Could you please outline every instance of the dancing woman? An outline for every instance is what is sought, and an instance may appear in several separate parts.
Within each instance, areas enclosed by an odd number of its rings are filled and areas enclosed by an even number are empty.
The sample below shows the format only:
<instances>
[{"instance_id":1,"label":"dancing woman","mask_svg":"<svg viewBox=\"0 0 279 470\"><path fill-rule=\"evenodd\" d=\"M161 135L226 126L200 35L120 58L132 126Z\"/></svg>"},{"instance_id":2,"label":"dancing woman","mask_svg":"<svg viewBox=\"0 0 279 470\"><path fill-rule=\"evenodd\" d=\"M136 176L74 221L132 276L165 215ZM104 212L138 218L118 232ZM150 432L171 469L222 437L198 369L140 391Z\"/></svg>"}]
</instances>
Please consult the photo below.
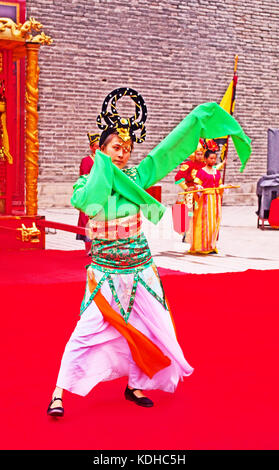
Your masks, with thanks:
<instances>
[{"instance_id":1,"label":"dancing woman","mask_svg":"<svg viewBox=\"0 0 279 470\"><path fill-rule=\"evenodd\" d=\"M107 96L96 122L102 131L93 167L89 175L81 176L74 186L71 203L89 216L88 231L92 240L91 263L87 270L87 280L85 294L81 306L81 316L65 348L56 384L47 413L52 416L63 416L62 396L64 389L82 396L87 395L97 383L127 376L127 386L124 393L126 399L144 407L152 407L153 403L142 390L158 389L169 392L174 392L179 381L193 372L193 368L186 360L178 342L172 316L157 269L152 258L147 241L141 230L141 214L154 223L158 223L166 208L145 191L163 178L195 150L202 132L207 138L228 134L237 137L235 142L236 150L241 142L241 151L250 154L250 141L234 118L227 113L215 103L207 103L196 108L154 149L137 166L126 168L134 144L145 140L146 107L142 97L134 90L127 88L119 88ZM135 115L127 119L121 118L116 109L117 100L128 95L135 103ZM111 100L111 113L107 108Z\"/></svg>"}]
</instances>

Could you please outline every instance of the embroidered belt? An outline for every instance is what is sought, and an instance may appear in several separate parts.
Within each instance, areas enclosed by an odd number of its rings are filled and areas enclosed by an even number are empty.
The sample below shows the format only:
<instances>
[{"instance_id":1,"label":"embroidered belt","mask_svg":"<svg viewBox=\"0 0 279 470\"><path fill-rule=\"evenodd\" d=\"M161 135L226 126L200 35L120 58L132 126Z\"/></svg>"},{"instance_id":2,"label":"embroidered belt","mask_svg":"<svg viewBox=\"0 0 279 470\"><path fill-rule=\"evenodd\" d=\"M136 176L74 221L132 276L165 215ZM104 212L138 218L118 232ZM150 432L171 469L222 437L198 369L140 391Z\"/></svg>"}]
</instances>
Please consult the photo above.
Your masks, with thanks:
<instances>
[{"instance_id":1,"label":"embroidered belt","mask_svg":"<svg viewBox=\"0 0 279 470\"><path fill-rule=\"evenodd\" d=\"M126 239L132 237L136 237L140 235L141 224L140 213L132 216L124 217L107 221L97 221L93 218L89 219L86 229L86 233L88 237L92 240L96 239L107 240L115 240Z\"/></svg>"}]
</instances>

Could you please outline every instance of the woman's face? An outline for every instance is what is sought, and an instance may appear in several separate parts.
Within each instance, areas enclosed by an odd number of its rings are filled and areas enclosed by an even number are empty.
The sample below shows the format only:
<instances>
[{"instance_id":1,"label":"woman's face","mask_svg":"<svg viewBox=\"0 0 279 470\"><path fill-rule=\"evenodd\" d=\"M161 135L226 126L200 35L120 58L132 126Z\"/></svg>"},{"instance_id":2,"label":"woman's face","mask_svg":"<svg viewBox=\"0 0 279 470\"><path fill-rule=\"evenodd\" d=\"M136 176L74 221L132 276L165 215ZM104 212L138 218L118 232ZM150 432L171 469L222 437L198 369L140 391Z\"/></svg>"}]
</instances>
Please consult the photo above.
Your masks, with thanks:
<instances>
[{"instance_id":1,"label":"woman's face","mask_svg":"<svg viewBox=\"0 0 279 470\"><path fill-rule=\"evenodd\" d=\"M212 167L216 164L217 156L215 153L211 153L206 160L206 165L210 167Z\"/></svg>"},{"instance_id":2,"label":"woman's face","mask_svg":"<svg viewBox=\"0 0 279 470\"><path fill-rule=\"evenodd\" d=\"M107 144L102 145L101 150L102 152L111 157L112 162L119 168L121 169L125 167L130 157L132 148L132 142L131 140L124 142L118 135L114 135L109 140Z\"/></svg>"}]
</instances>

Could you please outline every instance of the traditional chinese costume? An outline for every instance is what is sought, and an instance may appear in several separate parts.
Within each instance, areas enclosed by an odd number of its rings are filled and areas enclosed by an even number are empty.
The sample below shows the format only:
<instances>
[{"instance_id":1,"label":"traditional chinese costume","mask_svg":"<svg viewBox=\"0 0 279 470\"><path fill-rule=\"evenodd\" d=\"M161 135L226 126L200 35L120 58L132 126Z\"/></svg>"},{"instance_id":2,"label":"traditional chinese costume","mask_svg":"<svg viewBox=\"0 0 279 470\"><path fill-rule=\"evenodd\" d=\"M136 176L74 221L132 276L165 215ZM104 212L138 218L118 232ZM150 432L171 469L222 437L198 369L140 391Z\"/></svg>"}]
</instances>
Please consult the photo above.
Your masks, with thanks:
<instances>
[{"instance_id":1,"label":"traditional chinese costume","mask_svg":"<svg viewBox=\"0 0 279 470\"><path fill-rule=\"evenodd\" d=\"M160 220L166 208L145 191L163 178L196 149L201 133L208 137L231 134L235 141L236 149L250 155L250 141L234 118L227 113L215 103L207 103L196 108L154 149L135 167L121 170L112 163L111 158L100 151L96 152L94 165L89 175L81 176L76 183L71 201L74 206L89 216L88 232L92 242L92 267L94 279L87 278L85 293L81 306L81 316L66 346L56 386L84 396L99 382L127 376L129 387L143 390L159 389L173 393L179 381L193 372L193 368L186 360L178 342L170 307L145 237L141 230L141 214L155 224ZM133 90L127 89L127 94L136 95ZM141 127L141 139L145 130Z\"/></svg>"}]
</instances>

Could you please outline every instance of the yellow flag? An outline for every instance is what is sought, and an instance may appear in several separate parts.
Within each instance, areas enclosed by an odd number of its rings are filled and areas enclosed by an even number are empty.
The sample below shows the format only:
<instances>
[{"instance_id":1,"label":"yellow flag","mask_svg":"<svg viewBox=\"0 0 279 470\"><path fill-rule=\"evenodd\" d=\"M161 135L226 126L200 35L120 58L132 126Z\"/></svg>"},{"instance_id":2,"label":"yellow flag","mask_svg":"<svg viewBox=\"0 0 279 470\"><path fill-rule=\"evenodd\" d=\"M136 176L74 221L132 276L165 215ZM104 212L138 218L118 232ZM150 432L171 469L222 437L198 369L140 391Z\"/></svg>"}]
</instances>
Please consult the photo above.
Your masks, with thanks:
<instances>
[{"instance_id":1,"label":"yellow flag","mask_svg":"<svg viewBox=\"0 0 279 470\"><path fill-rule=\"evenodd\" d=\"M234 81L232 80L229 85L220 103L220 106L224 109L230 114L233 114L234 110L235 101L233 96L234 92Z\"/></svg>"},{"instance_id":2,"label":"yellow flag","mask_svg":"<svg viewBox=\"0 0 279 470\"><path fill-rule=\"evenodd\" d=\"M229 85L220 103L220 106L226 111L230 114L233 114L234 111L235 101L234 97L235 93L234 84L234 80L232 80ZM224 136L223 139L225 139L229 136ZM223 150L224 152L225 148L223 145ZM221 154L221 158L222 160L222 156Z\"/></svg>"}]
</instances>

